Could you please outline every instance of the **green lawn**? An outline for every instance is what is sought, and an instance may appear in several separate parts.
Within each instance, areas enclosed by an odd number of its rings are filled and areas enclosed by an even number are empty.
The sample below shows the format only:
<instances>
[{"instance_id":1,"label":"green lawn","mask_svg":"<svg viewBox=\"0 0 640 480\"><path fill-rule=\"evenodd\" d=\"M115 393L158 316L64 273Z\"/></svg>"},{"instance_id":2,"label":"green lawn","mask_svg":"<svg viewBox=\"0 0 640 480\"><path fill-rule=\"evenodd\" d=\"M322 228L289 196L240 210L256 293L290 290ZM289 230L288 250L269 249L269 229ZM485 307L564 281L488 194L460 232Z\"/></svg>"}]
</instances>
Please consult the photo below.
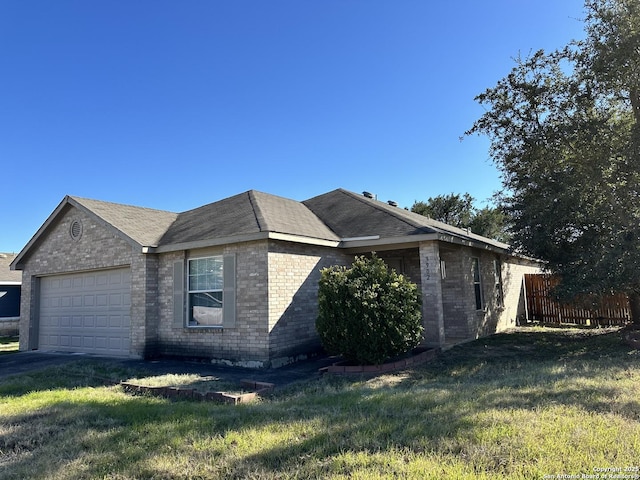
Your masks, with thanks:
<instances>
[{"instance_id":1,"label":"green lawn","mask_svg":"<svg viewBox=\"0 0 640 480\"><path fill-rule=\"evenodd\" d=\"M640 353L622 345L616 330L571 330L523 328L511 333L498 335L449 350L428 365L405 372L371 379L328 377L291 386L257 403L233 406L128 396L107 380L140 377L141 372L118 370L88 360L28 376L10 379L0 383L0 478L60 479L339 478L473 478L528 479L556 475L595 475L598 468L632 468L640 466Z\"/></svg>"},{"instance_id":2,"label":"green lawn","mask_svg":"<svg viewBox=\"0 0 640 480\"><path fill-rule=\"evenodd\" d=\"M2 336L0 339L0 355L8 353L13 353L17 352L19 348L19 344L18 337Z\"/></svg>"}]
</instances>

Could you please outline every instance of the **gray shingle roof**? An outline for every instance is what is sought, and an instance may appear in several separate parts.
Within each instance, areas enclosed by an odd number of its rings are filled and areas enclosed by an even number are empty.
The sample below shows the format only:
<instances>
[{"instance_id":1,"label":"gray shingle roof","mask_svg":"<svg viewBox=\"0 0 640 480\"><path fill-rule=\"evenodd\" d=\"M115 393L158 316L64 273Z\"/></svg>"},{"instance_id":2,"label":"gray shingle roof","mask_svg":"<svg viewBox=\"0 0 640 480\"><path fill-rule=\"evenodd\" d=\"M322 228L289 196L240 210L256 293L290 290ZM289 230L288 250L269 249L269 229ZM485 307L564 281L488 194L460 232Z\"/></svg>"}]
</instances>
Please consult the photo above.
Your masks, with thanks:
<instances>
[{"instance_id":1,"label":"gray shingle roof","mask_svg":"<svg viewBox=\"0 0 640 480\"><path fill-rule=\"evenodd\" d=\"M435 233L437 232L420 220L409 218L402 212L409 213L402 209L385 204L342 189L338 189L302 202L320 218L335 232L342 238L362 237L376 235L383 237L390 237Z\"/></svg>"},{"instance_id":2,"label":"gray shingle roof","mask_svg":"<svg viewBox=\"0 0 640 480\"><path fill-rule=\"evenodd\" d=\"M10 265L16 256L16 254L10 253L0 253L0 284L7 282L16 283L21 282L22 278L22 272L10 270Z\"/></svg>"},{"instance_id":3,"label":"gray shingle roof","mask_svg":"<svg viewBox=\"0 0 640 480\"><path fill-rule=\"evenodd\" d=\"M159 244L160 240L169 227L174 223L178 215L171 212L127 205L113 203L77 197L69 197L72 202L76 202L99 217L108 224L121 232L142 246L155 246Z\"/></svg>"},{"instance_id":4,"label":"gray shingle roof","mask_svg":"<svg viewBox=\"0 0 640 480\"><path fill-rule=\"evenodd\" d=\"M143 247L158 247L158 251L169 251L239 241L254 238L265 238L272 233L297 236L297 241L307 242L302 237L335 245L347 239L376 237L377 246L387 238L394 243L411 242L411 237L417 235L440 234L468 242L507 249L507 245L393 206L342 189L338 189L302 202L252 190L182 213L178 213L75 197L66 197L13 262L14 267L20 268L21 262L59 215L71 205L84 210L106 226L123 235L130 241ZM446 241L448 237L439 237Z\"/></svg>"},{"instance_id":5,"label":"gray shingle roof","mask_svg":"<svg viewBox=\"0 0 640 480\"><path fill-rule=\"evenodd\" d=\"M179 214L176 220L168 229L162 238L160 244L167 245L209 240L267 232L274 232L330 240L339 240L335 234L302 203L288 199L252 190Z\"/></svg>"},{"instance_id":6,"label":"gray shingle roof","mask_svg":"<svg viewBox=\"0 0 640 480\"><path fill-rule=\"evenodd\" d=\"M272 232L291 234L327 240L333 240L338 241L339 237L320 219L302 203L296 201L259 192L251 191L257 208L258 216L258 220L261 224L262 228Z\"/></svg>"},{"instance_id":7,"label":"gray shingle roof","mask_svg":"<svg viewBox=\"0 0 640 480\"><path fill-rule=\"evenodd\" d=\"M338 189L302 202L321 219L338 235L343 238L370 236L378 235L382 238L388 238L435 233L449 235L464 240L483 243L504 249L509 248L506 244L477 235L463 229L457 228L410 211L400 208L341 189Z\"/></svg>"},{"instance_id":8,"label":"gray shingle roof","mask_svg":"<svg viewBox=\"0 0 640 480\"><path fill-rule=\"evenodd\" d=\"M191 210L177 214L171 212L74 197L69 197L92 212L113 227L119 230L142 246L164 246L195 242L204 242L269 232L279 233L332 241L348 238L378 236L382 239L427 234L444 234L468 241L479 242L506 250L508 245L495 241L406 210L342 189L332 191L301 202L253 190L249 191Z\"/></svg>"}]
</instances>

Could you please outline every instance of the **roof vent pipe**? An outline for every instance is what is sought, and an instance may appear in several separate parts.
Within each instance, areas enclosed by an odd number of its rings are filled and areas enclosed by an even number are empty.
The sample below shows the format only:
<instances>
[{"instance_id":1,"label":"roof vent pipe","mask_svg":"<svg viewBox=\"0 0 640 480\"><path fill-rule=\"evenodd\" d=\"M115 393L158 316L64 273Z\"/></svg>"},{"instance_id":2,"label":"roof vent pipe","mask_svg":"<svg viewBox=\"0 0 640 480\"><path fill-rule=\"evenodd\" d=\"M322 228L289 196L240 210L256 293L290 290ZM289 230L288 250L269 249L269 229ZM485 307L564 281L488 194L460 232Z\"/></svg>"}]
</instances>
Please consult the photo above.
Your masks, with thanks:
<instances>
[{"instance_id":1,"label":"roof vent pipe","mask_svg":"<svg viewBox=\"0 0 640 480\"><path fill-rule=\"evenodd\" d=\"M394 200L389 200L387 203L391 206L396 207L398 206L397 202L393 201Z\"/></svg>"},{"instance_id":2,"label":"roof vent pipe","mask_svg":"<svg viewBox=\"0 0 640 480\"><path fill-rule=\"evenodd\" d=\"M363 196L370 199L374 199L375 197L375 195L374 194L367 191L364 191L363 194Z\"/></svg>"}]
</instances>

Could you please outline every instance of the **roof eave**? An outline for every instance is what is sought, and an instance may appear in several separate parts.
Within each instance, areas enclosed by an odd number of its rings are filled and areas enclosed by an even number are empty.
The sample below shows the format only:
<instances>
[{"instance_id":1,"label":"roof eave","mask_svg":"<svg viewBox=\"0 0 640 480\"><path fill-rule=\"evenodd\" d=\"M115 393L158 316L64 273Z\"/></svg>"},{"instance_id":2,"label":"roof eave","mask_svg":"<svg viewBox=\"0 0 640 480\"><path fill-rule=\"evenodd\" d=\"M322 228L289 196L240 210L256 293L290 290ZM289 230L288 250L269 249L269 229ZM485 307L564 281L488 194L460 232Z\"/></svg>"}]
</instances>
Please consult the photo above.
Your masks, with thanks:
<instances>
[{"instance_id":1,"label":"roof eave","mask_svg":"<svg viewBox=\"0 0 640 480\"><path fill-rule=\"evenodd\" d=\"M240 243L263 240L277 240L311 245L331 247L338 247L340 242L336 240L323 239L298 235L267 231L247 234L221 237L211 239L199 240L159 246L152 249L143 250L143 253L166 253L170 252L190 250Z\"/></svg>"},{"instance_id":2,"label":"roof eave","mask_svg":"<svg viewBox=\"0 0 640 480\"><path fill-rule=\"evenodd\" d=\"M452 235L441 233L430 233L426 234L416 234L394 237L390 237L380 238L370 237L363 239L343 239L339 246L344 249L355 252L360 252L373 249L381 251L384 250L395 249L401 246L408 248L417 247L420 242L431 241L440 241L448 243L486 250L504 254L511 254L508 245L501 246L476 240L466 239Z\"/></svg>"}]
</instances>

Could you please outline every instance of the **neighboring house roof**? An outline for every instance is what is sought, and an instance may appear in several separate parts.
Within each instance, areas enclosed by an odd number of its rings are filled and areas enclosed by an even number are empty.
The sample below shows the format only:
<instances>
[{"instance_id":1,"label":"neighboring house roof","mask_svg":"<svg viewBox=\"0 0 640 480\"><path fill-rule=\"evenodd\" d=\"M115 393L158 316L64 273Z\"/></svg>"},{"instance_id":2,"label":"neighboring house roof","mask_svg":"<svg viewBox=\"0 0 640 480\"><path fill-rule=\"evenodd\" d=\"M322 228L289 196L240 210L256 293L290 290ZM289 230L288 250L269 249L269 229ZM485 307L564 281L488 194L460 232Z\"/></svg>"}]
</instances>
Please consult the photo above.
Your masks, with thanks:
<instances>
[{"instance_id":1,"label":"neighboring house roof","mask_svg":"<svg viewBox=\"0 0 640 480\"><path fill-rule=\"evenodd\" d=\"M10 270L10 266L11 262L16 258L16 254L12 253L0 253L0 284L21 284L22 276L22 272L18 271L14 271Z\"/></svg>"},{"instance_id":2,"label":"neighboring house roof","mask_svg":"<svg viewBox=\"0 0 640 480\"><path fill-rule=\"evenodd\" d=\"M13 268L20 269L22 260L61 214L71 206L79 209L145 252L173 251L264 238L271 238L333 246L360 247L407 243L430 239L448 241L508 251L508 245L495 241L400 208L341 189L338 189L302 202L252 190L182 213L176 213L69 196L65 198L12 263Z\"/></svg>"}]
</instances>

